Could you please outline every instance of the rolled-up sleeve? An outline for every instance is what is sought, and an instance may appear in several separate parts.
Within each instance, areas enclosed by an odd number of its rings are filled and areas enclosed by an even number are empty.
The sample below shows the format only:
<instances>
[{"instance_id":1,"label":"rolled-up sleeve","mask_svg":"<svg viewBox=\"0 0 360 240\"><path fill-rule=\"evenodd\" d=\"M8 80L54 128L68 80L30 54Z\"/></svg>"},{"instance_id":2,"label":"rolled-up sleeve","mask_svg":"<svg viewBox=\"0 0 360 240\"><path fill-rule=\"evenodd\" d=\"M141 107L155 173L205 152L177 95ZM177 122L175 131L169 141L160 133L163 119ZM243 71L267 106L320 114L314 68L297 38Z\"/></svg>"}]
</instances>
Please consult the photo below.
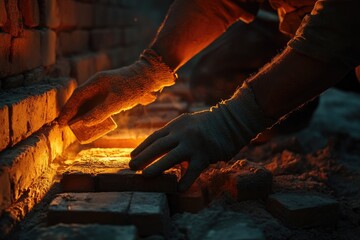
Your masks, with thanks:
<instances>
[{"instance_id":1,"label":"rolled-up sleeve","mask_svg":"<svg viewBox=\"0 0 360 240\"><path fill-rule=\"evenodd\" d=\"M360 0L319 0L316 3L310 15L305 16L294 38L288 42L288 46L301 53L327 62L342 62L351 67L355 67L360 65Z\"/></svg>"}]
</instances>

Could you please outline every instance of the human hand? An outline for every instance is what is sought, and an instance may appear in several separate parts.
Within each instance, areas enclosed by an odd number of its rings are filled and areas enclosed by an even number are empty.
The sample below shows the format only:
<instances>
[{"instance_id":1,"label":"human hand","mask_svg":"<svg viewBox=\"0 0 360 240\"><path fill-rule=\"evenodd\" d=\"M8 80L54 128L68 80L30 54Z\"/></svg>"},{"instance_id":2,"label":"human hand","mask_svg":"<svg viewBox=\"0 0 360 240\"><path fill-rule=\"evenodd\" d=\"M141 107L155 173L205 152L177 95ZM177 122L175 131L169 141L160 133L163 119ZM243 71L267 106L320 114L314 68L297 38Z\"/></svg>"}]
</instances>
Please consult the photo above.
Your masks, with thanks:
<instances>
[{"instance_id":1,"label":"human hand","mask_svg":"<svg viewBox=\"0 0 360 240\"><path fill-rule=\"evenodd\" d=\"M179 183L179 191L187 190L205 168L210 164L219 161L226 161L231 159L235 154L261 131L270 125L269 119L262 115L262 111L259 109L249 88L245 87L240 89L237 96L213 108L209 111L205 111L192 114L183 114L169 123L163 128L153 133L131 153L132 159L129 164L133 170L143 170L143 174L150 177L158 175L175 165L184 162L188 162L188 168ZM161 158L155 162L160 156Z\"/></svg>"},{"instance_id":2,"label":"human hand","mask_svg":"<svg viewBox=\"0 0 360 240\"><path fill-rule=\"evenodd\" d=\"M172 85L175 80L174 72L161 61L161 57L157 56L152 50L145 50L138 61L131 65L118 69L100 72L91 77L90 79L76 89L73 94L64 107L59 117L59 124L66 125L69 121L75 117L75 122L81 121L85 126L92 126L102 122L107 118L114 114L131 108L138 104L147 104L155 100L155 93L164 87ZM86 108L85 112L82 108Z\"/></svg>"}]
</instances>

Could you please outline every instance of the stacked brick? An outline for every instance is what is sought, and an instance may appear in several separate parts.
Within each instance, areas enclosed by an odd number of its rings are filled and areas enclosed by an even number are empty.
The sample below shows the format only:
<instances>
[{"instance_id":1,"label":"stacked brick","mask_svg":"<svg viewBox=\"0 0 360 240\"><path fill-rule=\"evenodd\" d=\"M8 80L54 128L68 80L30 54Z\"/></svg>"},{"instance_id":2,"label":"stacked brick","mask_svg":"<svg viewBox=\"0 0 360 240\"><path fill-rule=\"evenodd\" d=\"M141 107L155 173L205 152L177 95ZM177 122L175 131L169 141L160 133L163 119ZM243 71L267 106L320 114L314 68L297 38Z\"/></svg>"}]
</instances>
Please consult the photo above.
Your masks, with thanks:
<instances>
[{"instance_id":1,"label":"stacked brick","mask_svg":"<svg viewBox=\"0 0 360 240\"><path fill-rule=\"evenodd\" d=\"M51 172L55 174L53 170L55 159L64 154L66 149L75 141L75 137L67 127L59 127L55 121L61 109L77 86L99 71L123 66L135 60L140 52L139 36L140 24L138 7L142 5L139 1L113 0L0 0L0 226L4 228L3 220L11 217L13 222L19 221L44 195L51 185L53 176L48 176ZM33 191L32 186L39 186L38 180L51 179L47 181L43 181L39 191ZM2 228L1 232L6 233L7 229ZM49 182L49 186L44 186L44 182Z\"/></svg>"}]
</instances>

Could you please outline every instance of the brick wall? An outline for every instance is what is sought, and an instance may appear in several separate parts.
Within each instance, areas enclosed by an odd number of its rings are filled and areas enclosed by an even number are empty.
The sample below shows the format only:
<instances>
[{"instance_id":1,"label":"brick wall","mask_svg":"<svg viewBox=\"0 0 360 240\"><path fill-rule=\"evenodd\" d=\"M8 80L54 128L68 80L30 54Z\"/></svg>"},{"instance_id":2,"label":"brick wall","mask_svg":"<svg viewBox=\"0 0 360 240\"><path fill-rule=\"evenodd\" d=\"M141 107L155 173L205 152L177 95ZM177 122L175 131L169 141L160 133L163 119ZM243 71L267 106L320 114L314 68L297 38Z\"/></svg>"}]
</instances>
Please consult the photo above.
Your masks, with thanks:
<instances>
[{"instance_id":1,"label":"brick wall","mask_svg":"<svg viewBox=\"0 0 360 240\"><path fill-rule=\"evenodd\" d=\"M133 62L152 37L163 16L170 1L165 0L21 0L0 0L0 216L5 214L9 207L29 195L30 187L45 173L51 168L53 163L75 139L68 127L60 128L55 120L61 109L76 87L98 71L120 67ZM29 201L27 208L31 208L37 201ZM19 213L19 218L23 217L24 213Z\"/></svg>"}]
</instances>

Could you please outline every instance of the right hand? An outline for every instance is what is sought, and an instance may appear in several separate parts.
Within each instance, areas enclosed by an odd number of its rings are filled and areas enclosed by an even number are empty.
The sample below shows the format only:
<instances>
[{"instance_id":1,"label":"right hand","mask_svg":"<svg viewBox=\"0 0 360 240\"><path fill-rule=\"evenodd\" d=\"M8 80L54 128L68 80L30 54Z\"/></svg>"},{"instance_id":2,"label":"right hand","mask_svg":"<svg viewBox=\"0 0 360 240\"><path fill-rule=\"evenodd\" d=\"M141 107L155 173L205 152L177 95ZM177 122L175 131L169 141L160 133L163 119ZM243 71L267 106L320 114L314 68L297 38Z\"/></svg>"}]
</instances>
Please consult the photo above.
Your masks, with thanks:
<instances>
[{"instance_id":1,"label":"right hand","mask_svg":"<svg viewBox=\"0 0 360 240\"><path fill-rule=\"evenodd\" d=\"M76 116L73 121L82 121L84 125L91 126L100 123L112 115L121 111L129 109L138 104L147 104L154 101L156 97L154 93L160 90L165 86L169 86L173 84L175 80L174 73L165 64L161 62L161 58L149 49L150 53L145 51L141 58L132 65L118 69L100 72L96 74L75 90L73 94L64 107L59 117L59 121L60 125L65 125ZM78 112L82 106L95 99L102 99L93 104L90 110L82 115Z\"/></svg>"}]
</instances>

